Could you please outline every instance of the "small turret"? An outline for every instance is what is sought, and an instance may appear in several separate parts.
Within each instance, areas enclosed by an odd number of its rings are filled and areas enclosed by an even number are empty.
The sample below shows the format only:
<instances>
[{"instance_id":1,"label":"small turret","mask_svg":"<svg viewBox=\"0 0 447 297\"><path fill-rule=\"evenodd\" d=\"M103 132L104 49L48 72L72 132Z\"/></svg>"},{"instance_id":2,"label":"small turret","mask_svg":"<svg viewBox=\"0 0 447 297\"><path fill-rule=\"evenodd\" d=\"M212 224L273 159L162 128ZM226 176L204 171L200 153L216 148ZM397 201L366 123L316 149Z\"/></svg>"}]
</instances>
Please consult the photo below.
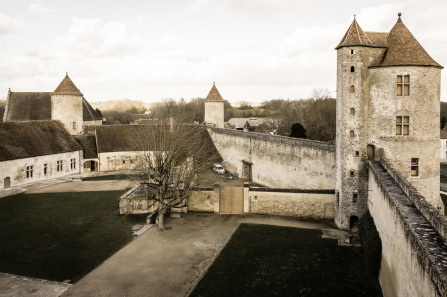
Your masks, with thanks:
<instances>
[{"instance_id":1,"label":"small turret","mask_svg":"<svg viewBox=\"0 0 447 297\"><path fill-rule=\"evenodd\" d=\"M205 100L205 115L204 120L205 124L210 124L218 128L224 128L224 101L222 97L216 87L213 81L213 85L208 95Z\"/></svg>"}]
</instances>

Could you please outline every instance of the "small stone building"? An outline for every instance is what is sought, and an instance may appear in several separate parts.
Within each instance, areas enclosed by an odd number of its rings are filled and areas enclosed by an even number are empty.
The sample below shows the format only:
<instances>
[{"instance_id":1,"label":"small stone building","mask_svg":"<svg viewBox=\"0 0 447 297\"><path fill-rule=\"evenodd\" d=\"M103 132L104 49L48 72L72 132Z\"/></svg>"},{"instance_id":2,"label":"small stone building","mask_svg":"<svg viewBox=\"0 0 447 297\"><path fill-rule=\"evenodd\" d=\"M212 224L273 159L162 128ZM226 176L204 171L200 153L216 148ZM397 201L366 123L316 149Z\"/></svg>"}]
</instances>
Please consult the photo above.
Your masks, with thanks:
<instances>
[{"instance_id":1,"label":"small stone building","mask_svg":"<svg viewBox=\"0 0 447 297\"><path fill-rule=\"evenodd\" d=\"M70 134L75 135L83 134L83 129L88 126L93 126L102 125L102 119L87 101L79 90L74 84L67 74L54 92L12 92L10 89L8 92L3 120L5 122L20 122L42 120L59 120L64 126Z\"/></svg>"},{"instance_id":2,"label":"small stone building","mask_svg":"<svg viewBox=\"0 0 447 297\"><path fill-rule=\"evenodd\" d=\"M216 87L214 82L213 86L210 91L204 102L205 106L205 113L204 120L205 124L212 125L218 128L224 128L224 101L222 97Z\"/></svg>"},{"instance_id":3,"label":"small stone building","mask_svg":"<svg viewBox=\"0 0 447 297\"><path fill-rule=\"evenodd\" d=\"M439 195L439 153L440 77L442 67L432 59L403 23L399 14L398 20L390 32L364 32L355 18L337 47L337 76L336 179L335 223L342 229L347 229L360 218L367 209L368 197L368 172L367 161L376 158L379 148L383 150L384 155L420 192L433 205L442 211L443 205Z\"/></svg>"}]
</instances>

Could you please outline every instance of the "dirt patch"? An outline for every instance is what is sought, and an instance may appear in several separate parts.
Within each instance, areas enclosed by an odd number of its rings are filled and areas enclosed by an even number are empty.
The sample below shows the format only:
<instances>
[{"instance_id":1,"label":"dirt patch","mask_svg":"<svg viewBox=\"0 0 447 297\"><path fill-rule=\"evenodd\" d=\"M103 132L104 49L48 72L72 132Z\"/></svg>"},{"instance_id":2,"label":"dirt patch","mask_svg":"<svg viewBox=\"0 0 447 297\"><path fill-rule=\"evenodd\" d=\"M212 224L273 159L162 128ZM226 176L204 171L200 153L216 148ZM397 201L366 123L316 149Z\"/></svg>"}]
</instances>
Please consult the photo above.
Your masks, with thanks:
<instances>
[{"instance_id":1,"label":"dirt patch","mask_svg":"<svg viewBox=\"0 0 447 297\"><path fill-rule=\"evenodd\" d=\"M31 194L36 193L52 193L75 192L110 191L115 191L122 190L133 187L136 183L128 180L104 180L102 181L92 181L70 182L60 183L29 190L26 192Z\"/></svg>"}]
</instances>

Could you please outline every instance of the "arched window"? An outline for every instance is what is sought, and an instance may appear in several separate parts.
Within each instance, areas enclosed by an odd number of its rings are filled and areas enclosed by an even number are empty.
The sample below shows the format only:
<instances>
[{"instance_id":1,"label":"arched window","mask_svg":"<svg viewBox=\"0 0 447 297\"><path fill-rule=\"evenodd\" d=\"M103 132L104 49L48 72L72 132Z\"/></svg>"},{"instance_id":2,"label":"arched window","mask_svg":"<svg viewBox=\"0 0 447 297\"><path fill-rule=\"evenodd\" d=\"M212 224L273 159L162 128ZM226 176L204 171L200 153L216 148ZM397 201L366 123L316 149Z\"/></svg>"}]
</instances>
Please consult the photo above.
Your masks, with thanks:
<instances>
[{"instance_id":1,"label":"arched window","mask_svg":"<svg viewBox=\"0 0 447 297\"><path fill-rule=\"evenodd\" d=\"M350 131L350 136L351 138L355 136L355 134L353 130Z\"/></svg>"},{"instance_id":2,"label":"arched window","mask_svg":"<svg viewBox=\"0 0 447 297\"><path fill-rule=\"evenodd\" d=\"M355 72L355 68L356 67L352 66L351 65L350 72Z\"/></svg>"},{"instance_id":3,"label":"arched window","mask_svg":"<svg viewBox=\"0 0 447 297\"><path fill-rule=\"evenodd\" d=\"M350 110L350 115L355 115L355 110L356 109L352 108Z\"/></svg>"},{"instance_id":4,"label":"arched window","mask_svg":"<svg viewBox=\"0 0 447 297\"><path fill-rule=\"evenodd\" d=\"M351 92L349 93L354 93L355 92L355 88L354 85L351 85L349 91ZM352 70L351 72L353 72Z\"/></svg>"}]
</instances>

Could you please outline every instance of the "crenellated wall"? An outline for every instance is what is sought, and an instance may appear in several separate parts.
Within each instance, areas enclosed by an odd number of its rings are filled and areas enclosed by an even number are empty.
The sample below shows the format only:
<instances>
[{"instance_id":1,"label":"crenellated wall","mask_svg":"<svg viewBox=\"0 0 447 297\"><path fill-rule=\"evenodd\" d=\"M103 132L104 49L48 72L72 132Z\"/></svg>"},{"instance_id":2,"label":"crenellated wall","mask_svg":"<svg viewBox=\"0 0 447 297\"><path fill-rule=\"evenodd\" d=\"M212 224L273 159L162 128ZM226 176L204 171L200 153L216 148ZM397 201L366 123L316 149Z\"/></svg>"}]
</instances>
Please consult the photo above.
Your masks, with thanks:
<instances>
[{"instance_id":1,"label":"crenellated wall","mask_svg":"<svg viewBox=\"0 0 447 297\"><path fill-rule=\"evenodd\" d=\"M209 128L208 131L216 147L223 159L223 165L227 171L237 174L242 177L248 177L251 166L251 176L253 181L269 187L282 188L321 189L335 189L335 146L330 143L256 133L251 133L227 129Z\"/></svg>"},{"instance_id":2,"label":"crenellated wall","mask_svg":"<svg viewBox=\"0 0 447 297\"><path fill-rule=\"evenodd\" d=\"M384 297L415 296L447 296L447 247L445 243L445 233L447 222L444 216L421 196L418 191L401 176L400 172L386 160L370 162L369 171L368 194L368 207L373 218L382 242L382 257L379 278Z\"/></svg>"}]
</instances>

